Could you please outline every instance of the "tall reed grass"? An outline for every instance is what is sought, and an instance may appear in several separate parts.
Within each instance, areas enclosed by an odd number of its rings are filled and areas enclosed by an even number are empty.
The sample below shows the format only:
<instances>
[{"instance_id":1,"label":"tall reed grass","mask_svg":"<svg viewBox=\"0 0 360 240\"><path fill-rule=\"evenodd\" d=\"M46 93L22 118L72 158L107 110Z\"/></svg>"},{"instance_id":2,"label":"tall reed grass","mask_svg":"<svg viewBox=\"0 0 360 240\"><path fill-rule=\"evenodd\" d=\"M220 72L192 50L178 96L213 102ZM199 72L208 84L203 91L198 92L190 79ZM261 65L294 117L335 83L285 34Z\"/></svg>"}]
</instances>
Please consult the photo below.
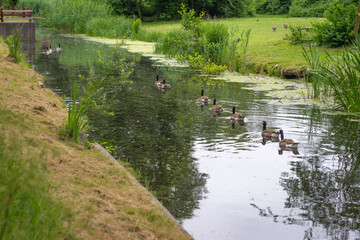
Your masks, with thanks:
<instances>
[{"instance_id":1,"label":"tall reed grass","mask_svg":"<svg viewBox=\"0 0 360 240\"><path fill-rule=\"evenodd\" d=\"M55 239L76 239L70 232L69 227L65 227L64 223L67 219L67 210L63 206L50 196L49 191L50 184L45 179L44 172L45 170L40 161L41 153L38 155L29 155L29 151L25 154L23 154L22 144L17 141L5 143L0 136L0 239L20 239L29 240L36 239L40 240Z\"/></svg>"},{"instance_id":2,"label":"tall reed grass","mask_svg":"<svg viewBox=\"0 0 360 240\"><path fill-rule=\"evenodd\" d=\"M132 36L132 31L133 19L127 18L123 16L110 16L106 18L100 17L98 17L94 18L87 23L85 33L90 36L97 36L109 38L128 38Z\"/></svg>"},{"instance_id":3,"label":"tall reed grass","mask_svg":"<svg viewBox=\"0 0 360 240\"><path fill-rule=\"evenodd\" d=\"M310 72L308 76L306 77L305 78L306 85L308 90L308 97L310 97L314 99L318 99L320 97L321 91L324 86L323 82L323 78L318 74L316 74L320 69L324 69L323 66L323 62L321 61L321 57L316 47L311 44L309 44L309 51L306 50L304 46L302 46L302 53L308 64Z\"/></svg>"},{"instance_id":4,"label":"tall reed grass","mask_svg":"<svg viewBox=\"0 0 360 240\"><path fill-rule=\"evenodd\" d=\"M318 74L321 78L325 85L330 86L334 93L334 97L341 107L350 112L355 112L360 113L360 44L358 39L353 46L349 47L345 47L341 55L337 57L328 55L329 61L330 63L327 65L323 65L321 70Z\"/></svg>"}]
</instances>

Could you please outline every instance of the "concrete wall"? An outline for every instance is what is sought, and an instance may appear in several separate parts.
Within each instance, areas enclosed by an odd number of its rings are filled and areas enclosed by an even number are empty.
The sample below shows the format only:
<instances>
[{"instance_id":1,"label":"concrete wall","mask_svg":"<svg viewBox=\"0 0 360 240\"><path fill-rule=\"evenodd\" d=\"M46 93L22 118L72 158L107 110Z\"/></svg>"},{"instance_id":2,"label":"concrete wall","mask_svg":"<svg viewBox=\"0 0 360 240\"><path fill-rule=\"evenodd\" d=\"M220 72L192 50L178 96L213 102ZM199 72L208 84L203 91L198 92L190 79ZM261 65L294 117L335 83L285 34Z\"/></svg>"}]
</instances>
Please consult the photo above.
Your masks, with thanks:
<instances>
[{"instance_id":1,"label":"concrete wall","mask_svg":"<svg viewBox=\"0 0 360 240\"><path fill-rule=\"evenodd\" d=\"M12 31L16 31L21 29L22 26L22 32L21 41L28 41L35 42L35 23L31 22L25 23L8 23L4 22L6 23L0 23L0 35L5 39L10 35Z\"/></svg>"},{"instance_id":2,"label":"concrete wall","mask_svg":"<svg viewBox=\"0 0 360 240\"><path fill-rule=\"evenodd\" d=\"M27 53L27 60L32 64L35 53L35 23L31 22L23 23L11 23L3 22L5 23L0 23L0 36L1 36L5 39L10 35L12 34L12 31L17 31L21 29L22 26L21 38L21 42L23 47L22 50Z\"/></svg>"}]
</instances>

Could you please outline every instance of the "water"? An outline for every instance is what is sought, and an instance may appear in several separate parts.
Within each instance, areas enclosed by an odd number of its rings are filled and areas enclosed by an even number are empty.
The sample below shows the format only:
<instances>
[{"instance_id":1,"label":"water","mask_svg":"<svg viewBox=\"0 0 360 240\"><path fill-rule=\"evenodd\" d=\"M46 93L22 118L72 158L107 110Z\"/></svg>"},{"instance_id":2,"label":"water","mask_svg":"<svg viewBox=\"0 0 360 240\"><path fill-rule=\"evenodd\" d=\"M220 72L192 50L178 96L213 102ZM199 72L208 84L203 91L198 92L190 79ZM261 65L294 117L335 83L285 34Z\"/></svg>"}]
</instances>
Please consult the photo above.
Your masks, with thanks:
<instances>
[{"instance_id":1,"label":"water","mask_svg":"<svg viewBox=\"0 0 360 240\"><path fill-rule=\"evenodd\" d=\"M156 192L158 198L196 239L287 239L360 239L359 227L360 173L358 167L360 151L360 126L358 121L350 121L346 115L332 114L331 109L322 109L315 105L301 104L294 100L293 104L283 104L289 100L276 98L271 95L275 90L264 90L257 81L275 88L282 80L264 77L242 82L231 82L203 77L187 68L176 68L156 63L149 58L134 54L128 54L129 59L135 62L135 71L130 78L135 82L113 93L112 115L90 116L90 138L114 150L112 154L129 164L141 174L142 182ZM78 81L78 74L86 75L90 67L96 65L98 49L104 56L111 51L111 46L94 42L44 29L38 29L37 34L38 41L34 69L46 77L45 85L61 95L71 95L72 81ZM279 144L270 142L263 145L261 134L264 119L269 128L283 129L286 137L301 142L297 151L279 151ZM196 101L203 87L207 96L217 98L217 103L225 108L225 112L215 118L207 105L202 109ZM63 52L46 57L39 49L41 40L45 35L56 45L61 42ZM160 79L166 78L173 88L164 94L154 87L156 73L160 73ZM245 115L245 125L232 124L230 120L232 106ZM289 90L285 95L293 94Z\"/></svg>"}]
</instances>

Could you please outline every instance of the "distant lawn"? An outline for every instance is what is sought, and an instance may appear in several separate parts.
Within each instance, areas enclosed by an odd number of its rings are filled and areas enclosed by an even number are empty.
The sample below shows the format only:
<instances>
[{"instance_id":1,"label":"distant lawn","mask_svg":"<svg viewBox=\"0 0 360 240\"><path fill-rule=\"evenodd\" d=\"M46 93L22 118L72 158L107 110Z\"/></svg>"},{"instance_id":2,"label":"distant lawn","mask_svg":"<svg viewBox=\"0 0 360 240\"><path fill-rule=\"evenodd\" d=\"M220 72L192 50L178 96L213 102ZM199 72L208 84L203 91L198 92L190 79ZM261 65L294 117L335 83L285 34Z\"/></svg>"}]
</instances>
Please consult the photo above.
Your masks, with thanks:
<instances>
[{"instance_id":1,"label":"distant lawn","mask_svg":"<svg viewBox=\"0 0 360 240\"><path fill-rule=\"evenodd\" d=\"M227 24L232 27L239 28L240 31L249 29L253 30L251 32L247 60L251 63L259 64L260 63L272 66L278 64L284 68L291 68L300 69L307 65L305 60L302 55L301 50L301 45L293 45L282 39L291 30L282 28L282 24L289 24L292 26L298 26L310 28L313 22L320 21L324 21L324 18L288 18L284 16L272 16L264 15L250 18L240 18L218 19L217 22ZM148 31L160 31L165 33L175 29L180 29L182 25L177 21L168 21L166 22L161 22L143 23L143 28ZM336 52L336 49L333 49L321 47L319 49L322 54L326 51L332 52ZM275 33L272 29L273 24L277 26Z\"/></svg>"}]
</instances>

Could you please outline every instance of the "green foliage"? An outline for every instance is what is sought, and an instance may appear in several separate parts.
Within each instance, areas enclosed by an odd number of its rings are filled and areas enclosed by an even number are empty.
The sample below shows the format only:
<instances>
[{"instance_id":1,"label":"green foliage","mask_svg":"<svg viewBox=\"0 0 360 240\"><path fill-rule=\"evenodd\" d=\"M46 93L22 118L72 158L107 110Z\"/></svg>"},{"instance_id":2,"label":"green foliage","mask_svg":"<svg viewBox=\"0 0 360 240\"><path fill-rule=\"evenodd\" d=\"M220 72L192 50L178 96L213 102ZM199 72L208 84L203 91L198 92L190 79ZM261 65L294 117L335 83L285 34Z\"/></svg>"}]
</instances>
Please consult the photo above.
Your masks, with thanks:
<instances>
[{"instance_id":1,"label":"green foliage","mask_svg":"<svg viewBox=\"0 0 360 240\"><path fill-rule=\"evenodd\" d=\"M260 0L255 2L256 13L263 14L274 14L276 15L280 14L284 14L288 13L289 9L289 8L291 5L291 0Z\"/></svg>"},{"instance_id":2,"label":"green foliage","mask_svg":"<svg viewBox=\"0 0 360 240\"><path fill-rule=\"evenodd\" d=\"M13 31L11 35L9 35L5 41L6 44L8 45L10 53L8 54L16 60L16 62L20 62L23 61L24 56L21 52L22 45L20 41L21 37L21 34L22 28L15 32Z\"/></svg>"},{"instance_id":3,"label":"green foliage","mask_svg":"<svg viewBox=\"0 0 360 240\"><path fill-rule=\"evenodd\" d=\"M222 17L237 17L254 16L255 14L255 1L251 0L229 0L225 1L217 1L209 2L209 7L203 10L210 13L210 15L214 15Z\"/></svg>"},{"instance_id":4,"label":"green foliage","mask_svg":"<svg viewBox=\"0 0 360 240\"><path fill-rule=\"evenodd\" d=\"M346 8L343 4L339 4L328 9L325 13L327 20L326 22L316 23L313 24L314 30L314 40L320 45L327 45L331 47L340 46L349 43L353 37L353 28L356 11L355 5L350 5Z\"/></svg>"},{"instance_id":5,"label":"green foliage","mask_svg":"<svg viewBox=\"0 0 360 240\"><path fill-rule=\"evenodd\" d=\"M1 138L0 143L0 239L22 239L27 240L36 239L40 240L55 239L74 239L70 232L69 227L65 227L65 221L68 220L67 211L63 206L50 196L49 191L50 184L45 179L44 175L45 169L40 163L40 156L29 156L27 150L27 154L23 154L23 150L20 142L5 144Z\"/></svg>"},{"instance_id":6,"label":"green foliage","mask_svg":"<svg viewBox=\"0 0 360 240\"><path fill-rule=\"evenodd\" d=\"M350 112L360 112L360 45L357 40L352 48L345 47L342 53L339 57L329 55L330 64L327 65L323 64L321 70L318 74L321 78L323 82L331 88L334 93L335 100L337 101L342 108Z\"/></svg>"},{"instance_id":7,"label":"green foliage","mask_svg":"<svg viewBox=\"0 0 360 240\"><path fill-rule=\"evenodd\" d=\"M293 17L324 17L324 14L327 9L338 4L345 4L343 5L347 6L350 4L357 4L357 2L353 0L292 0L291 7L290 5L289 11L289 15Z\"/></svg>"},{"instance_id":8,"label":"green foliage","mask_svg":"<svg viewBox=\"0 0 360 240\"><path fill-rule=\"evenodd\" d=\"M202 17L203 17L205 13L203 12L201 12L199 16L196 16L195 10L193 9L192 9L188 11L184 4L182 4L181 7L181 11L179 11L180 16L181 14L181 18L180 22L182 26L184 29L192 32L195 38L198 38L199 36L199 29L200 25L202 22Z\"/></svg>"},{"instance_id":9,"label":"green foliage","mask_svg":"<svg viewBox=\"0 0 360 240\"><path fill-rule=\"evenodd\" d=\"M288 41L293 44L298 44L302 43L310 37L308 32L303 28L300 26L291 26L289 27L290 31L290 34L286 34L283 39Z\"/></svg>"},{"instance_id":10,"label":"green foliage","mask_svg":"<svg viewBox=\"0 0 360 240\"><path fill-rule=\"evenodd\" d=\"M90 21L86 24L86 28L85 33L90 36L99 36L109 38L129 38L130 36L133 25L133 20L126 18L122 16L111 16L113 17L104 18L98 17L100 18L95 18Z\"/></svg>"}]
</instances>

